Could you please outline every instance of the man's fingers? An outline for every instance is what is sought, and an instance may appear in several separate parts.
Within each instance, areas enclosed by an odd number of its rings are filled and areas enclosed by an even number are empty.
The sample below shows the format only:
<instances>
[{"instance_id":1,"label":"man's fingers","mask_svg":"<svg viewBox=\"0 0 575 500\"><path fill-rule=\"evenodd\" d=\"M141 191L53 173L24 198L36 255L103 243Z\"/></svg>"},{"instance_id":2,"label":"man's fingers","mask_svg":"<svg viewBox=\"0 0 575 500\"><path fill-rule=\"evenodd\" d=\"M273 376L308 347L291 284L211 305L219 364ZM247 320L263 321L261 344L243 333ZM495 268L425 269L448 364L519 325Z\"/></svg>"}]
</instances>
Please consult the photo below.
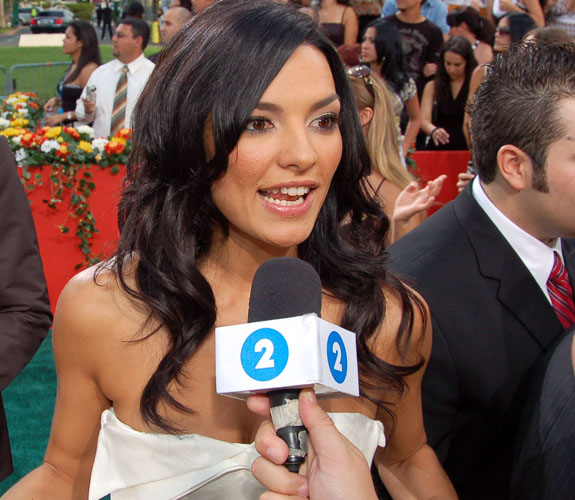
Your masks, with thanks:
<instances>
[{"instance_id":1,"label":"man's fingers","mask_svg":"<svg viewBox=\"0 0 575 500\"><path fill-rule=\"evenodd\" d=\"M266 394L255 394L249 396L247 400L247 405L250 410L251 411L261 416L269 418L270 416L270 410L269 399Z\"/></svg>"},{"instance_id":2,"label":"man's fingers","mask_svg":"<svg viewBox=\"0 0 575 500\"><path fill-rule=\"evenodd\" d=\"M252 463L252 472L255 478L262 484L269 489L277 493L285 495L292 495L299 498L308 491L307 484L307 480L304 476L290 472L282 465L276 465L265 459L259 457ZM259 497L272 500L273 496Z\"/></svg>"},{"instance_id":3,"label":"man's fingers","mask_svg":"<svg viewBox=\"0 0 575 500\"><path fill-rule=\"evenodd\" d=\"M260 426L256 435L255 443L257 452L268 460L276 464L283 464L287 458L289 451L286 443L280 438L276 434L275 430L271 421L265 420Z\"/></svg>"}]
</instances>

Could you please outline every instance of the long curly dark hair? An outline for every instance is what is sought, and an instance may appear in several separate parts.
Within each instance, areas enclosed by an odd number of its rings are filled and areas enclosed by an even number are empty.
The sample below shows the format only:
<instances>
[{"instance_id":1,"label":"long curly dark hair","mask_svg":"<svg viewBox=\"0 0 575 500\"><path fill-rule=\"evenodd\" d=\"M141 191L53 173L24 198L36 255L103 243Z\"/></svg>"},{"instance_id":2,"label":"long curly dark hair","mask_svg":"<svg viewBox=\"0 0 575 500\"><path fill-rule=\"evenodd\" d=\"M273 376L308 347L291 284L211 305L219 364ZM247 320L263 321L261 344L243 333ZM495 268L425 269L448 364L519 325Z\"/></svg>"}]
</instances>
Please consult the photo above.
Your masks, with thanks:
<instances>
[{"instance_id":1,"label":"long curly dark hair","mask_svg":"<svg viewBox=\"0 0 575 500\"><path fill-rule=\"evenodd\" d=\"M370 340L386 315L386 303L382 290L385 285L400 296L404 312L397 333L397 349L404 357L411 350L411 336L415 315L423 315L424 305L404 286L387 272L387 258L382 243L389 224L377 202L367 195L363 179L371 168L352 92L337 52L310 17L284 5L266 0L221 0L201 13L170 42L136 105L133 150L127 165L128 174L118 211L121 239L112 266L122 288L149 312L148 323L156 326L151 335L162 329L169 335L169 348L143 391L139 407L145 422L174 433L179 430L157 411L161 402L191 413L168 392L168 385L178 381L184 366L215 327L216 303L211 286L199 270L200 261L210 253L216 226L227 236L228 224L211 199L210 185L225 173L230 152L234 149L256 104L295 49L305 43L322 51L330 66L341 105L340 124L343 146L342 157L311 235L298 248L299 257L314 266L327 292L346 303L341 326L357 333L362 391L371 393L387 387L397 395L406 390L403 378L421 368L423 360L397 367L377 358L370 350ZM213 150L208 158L204 142L206 123L213 132ZM126 280L128 262L135 260L135 287ZM376 401L387 409L386 401ZM342 231L344 221L348 230Z\"/></svg>"}]
</instances>

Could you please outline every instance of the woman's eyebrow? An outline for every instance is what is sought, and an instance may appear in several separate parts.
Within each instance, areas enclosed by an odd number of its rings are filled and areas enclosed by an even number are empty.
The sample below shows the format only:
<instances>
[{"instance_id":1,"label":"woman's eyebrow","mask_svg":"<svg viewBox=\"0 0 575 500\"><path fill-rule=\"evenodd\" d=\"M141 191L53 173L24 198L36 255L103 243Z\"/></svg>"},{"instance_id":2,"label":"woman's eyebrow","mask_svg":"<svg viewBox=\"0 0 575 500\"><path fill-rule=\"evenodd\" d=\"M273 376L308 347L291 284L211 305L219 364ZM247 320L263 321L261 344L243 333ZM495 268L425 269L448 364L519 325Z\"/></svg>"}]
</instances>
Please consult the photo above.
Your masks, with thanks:
<instances>
[{"instance_id":1,"label":"woman's eyebrow","mask_svg":"<svg viewBox=\"0 0 575 500\"><path fill-rule=\"evenodd\" d=\"M255 106L254 110L274 112L279 113L283 112L283 108L277 104L266 102L261 101ZM324 107L336 100L339 100L339 96L334 93L325 98L318 101L313 104L310 109L311 111L315 111Z\"/></svg>"}]
</instances>

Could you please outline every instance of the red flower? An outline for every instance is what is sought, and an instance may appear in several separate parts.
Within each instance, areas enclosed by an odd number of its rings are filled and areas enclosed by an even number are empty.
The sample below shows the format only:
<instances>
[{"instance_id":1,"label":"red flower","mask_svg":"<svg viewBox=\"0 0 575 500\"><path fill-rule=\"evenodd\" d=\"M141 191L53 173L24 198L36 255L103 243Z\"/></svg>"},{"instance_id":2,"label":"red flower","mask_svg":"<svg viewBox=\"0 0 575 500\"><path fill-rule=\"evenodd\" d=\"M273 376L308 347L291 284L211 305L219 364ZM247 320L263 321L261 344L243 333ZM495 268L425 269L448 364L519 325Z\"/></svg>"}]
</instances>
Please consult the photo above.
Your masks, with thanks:
<instances>
[{"instance_id":1,"label":"red flower","mask_svg":"<svg viewBox=\"0 0 575 500\"><path fill-rule=\"evenodd\" d=\"M121 128L115 135L115 137L121 138L126 140L130 139L132 132L132 130L128 128Z\"/></svg>"},{"instance_id":2,"label":"red flower","mask_svg":"<svg viewBox=\"0 0 575 500\"><path fill-rule=\"evenodd\" d=\"M32 146L35 140L36 140L36 136L33 132L29 132L27 133L26 133L22 136L20 144L25 146L28 147Z\"/></svg>"},{"instance_id":3,"label":"red flower","mask_svg":"<svg viewBox=\"0 0 575 500\"><path fill-rule=\"evenodd\" d=\"M64 130L64 132L69 134L70 136L76 140L78 140L80 139L80 135L75 128L71 127L65 127Z\"/></svg>"},{"instance_id":4,"label":"red flower","mask_svg":"<svg viewBox=\"0 0 575 500\"><path fill-rule=\"evenodd\" d=\"M39 105L34 102L30 102L29 101L28 106L34 109L39 109Z\"/></svg>"},{"instance_id":5,"label":"red flower","mask_svg":"<svg viewBox=\"0 0 575 500\"><path fill-rule=\"evenodd\" d=\"M61 143L60 148L55 154L60 157L63 158L65 158L70 154L68 150L68 144L66 143Z\"/></svg>"}]
</instances>

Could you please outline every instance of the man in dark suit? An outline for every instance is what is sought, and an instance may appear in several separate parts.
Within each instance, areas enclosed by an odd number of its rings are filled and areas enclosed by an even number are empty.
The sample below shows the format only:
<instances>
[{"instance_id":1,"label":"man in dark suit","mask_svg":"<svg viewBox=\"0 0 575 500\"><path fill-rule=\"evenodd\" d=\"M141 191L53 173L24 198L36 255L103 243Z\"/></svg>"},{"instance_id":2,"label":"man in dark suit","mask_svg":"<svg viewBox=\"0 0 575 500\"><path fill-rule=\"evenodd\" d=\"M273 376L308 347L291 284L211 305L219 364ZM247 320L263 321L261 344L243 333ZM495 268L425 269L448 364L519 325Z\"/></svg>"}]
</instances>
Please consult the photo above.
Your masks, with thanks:
<instances>
[{"instance_id":1,"label":"man in dark suit","mask_svg":"<svg viewBox=\"0 0 575 500\"><path fill-rule=\"evenodd\" d=\"M5 137L0 136L0 393L6 388L30 360L47 334L52 321L46 283L36 237L35 228L27 198L18 176L13 154ZM12 473L13 469L7 424L2 400L0 395L0 481Z\"/></svg>"},{"instance_id":2,"label":"man in dark suit","mask_svg":"<svg viewBox=\"0 0 575 500\"><path fill-rule=\"evenodd\" d=\"M571 500L575 494L575 389L575 330L571 329L548 354L537 374L525 408L517 446L517 459L512 476L511 485L511 500Z\"/></svg>"},{"instance_id":3,"label":"man in dark suit","mask_svg":"<svg viewBox=\"0 0 575 500\"><path fill-rule=\"evenodd\" d=\"M566 266L572 287L575 274L575 231L575 49L565 46L543 46L533 43L515 48L495 59L474 98L472 124L474 164L480 174L457 198L391 247L392 269L420 292L429 304L433 326L433 344L431 358L422 382L424 420L429 442L434 448L462 499L507 499L515 438L530 373L535 364L575 317L572 308L562 323L553 306L546 282L557 259Z\"/></svg>"}]
</instances>

